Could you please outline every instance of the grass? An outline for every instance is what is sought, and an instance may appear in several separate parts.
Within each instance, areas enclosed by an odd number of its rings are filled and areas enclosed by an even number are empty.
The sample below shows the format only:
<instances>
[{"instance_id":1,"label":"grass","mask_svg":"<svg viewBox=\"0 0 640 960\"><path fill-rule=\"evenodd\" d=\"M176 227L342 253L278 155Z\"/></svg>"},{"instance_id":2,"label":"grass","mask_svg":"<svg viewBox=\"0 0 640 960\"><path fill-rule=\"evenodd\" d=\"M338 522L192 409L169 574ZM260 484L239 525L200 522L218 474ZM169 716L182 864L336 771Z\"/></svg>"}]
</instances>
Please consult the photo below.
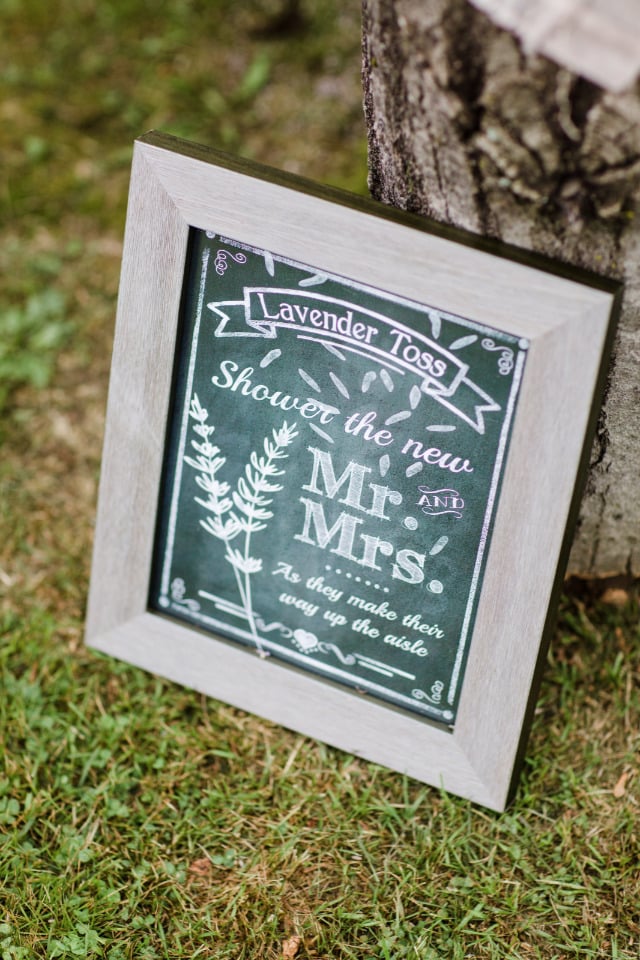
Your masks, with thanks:
<instances>
[{"instance_id":1,"label":"grass","mask_svg":"<svg viewBox=\"0 0 640 960\"><path fill-rule=\"evenodd\" d=\"M301 938L298 958L636 957L640 940L640 891L636 785L639 685L632 645L638 641L637 609L599 606L589 614L568 599L538 710L521 787L509 812L497 816L84 649L75 617L64 621L39 607L24 615L5 614L1 661L4 752L0 789L2 922L1 957L153 957L278 958L282 943L295 934Z\"/></svg>"},{"instance_id":2,"label":"grass","mask_svg":"<svg viewBox=\"0 0 640 960\"><path fill-rule=\"evenodd\" d=\"M0 0L0 152L0 312L15 332L8 361L14 374L3 397L0 519L0 960L41 958L297 960L553 958L637 958L640 954L640 877L638 763L640 701L638 604L632 593L623 607L566 595L533 725L520 790L508 813L495 815L90 651L83 646L83 623L131 141L152 125L346 187L364 190L364 141L359 101L357 4L329 0L304 7L310 26L295 35L269 33L274 11L267 0L242 3L68 0L63 9L40 0Z\"/></svg>"}]
</instances>

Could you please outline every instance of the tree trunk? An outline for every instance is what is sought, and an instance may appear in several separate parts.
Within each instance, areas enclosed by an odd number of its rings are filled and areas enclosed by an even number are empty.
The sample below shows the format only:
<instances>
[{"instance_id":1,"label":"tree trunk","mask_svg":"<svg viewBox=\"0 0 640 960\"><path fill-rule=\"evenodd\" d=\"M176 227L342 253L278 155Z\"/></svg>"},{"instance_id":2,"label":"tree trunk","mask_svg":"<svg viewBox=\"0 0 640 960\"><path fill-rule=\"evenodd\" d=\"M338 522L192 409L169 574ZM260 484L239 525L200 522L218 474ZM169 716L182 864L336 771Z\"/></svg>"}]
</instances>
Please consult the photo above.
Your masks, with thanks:
<instances>
[{"instance_id":1,"label":"tree trunk","mask_svg":"<svg viewBox=\"0 0 640 960\"><path fill-rule=\"evenodd\" d=\"M498 27L465 0L364 0L364 63L365 109L369 133L370 189L379 200L625 281L624 305L605 404L600 418L581 515L569 565L570 573L591 577L640 573L640 391L638 371L640 356L640 221L637 196L640 183L640 97L637 89L621 94L610 93L538 56L524 54L516 38Z\"/></svg>"}]
</instances>

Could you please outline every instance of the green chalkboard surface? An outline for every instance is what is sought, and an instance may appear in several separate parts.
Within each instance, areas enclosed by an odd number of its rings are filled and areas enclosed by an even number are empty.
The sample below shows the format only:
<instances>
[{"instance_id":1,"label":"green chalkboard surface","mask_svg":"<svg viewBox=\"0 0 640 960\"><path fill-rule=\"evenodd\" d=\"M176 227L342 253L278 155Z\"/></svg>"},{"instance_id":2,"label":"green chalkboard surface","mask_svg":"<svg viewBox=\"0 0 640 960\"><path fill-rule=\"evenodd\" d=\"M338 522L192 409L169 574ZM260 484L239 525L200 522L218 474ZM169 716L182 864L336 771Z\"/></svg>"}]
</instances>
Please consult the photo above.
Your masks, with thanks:
<instances>
[{"instance_id":1,"label":"green chalkboard surface","mask_svg":"<svg viewBox=\"0 0 640 960\"><path fill-rule=\"evenodd\" d=\"M152 609L362 693L446 725L454 725L520 383L524 375L527 341L339 276L332 276L231 238L191 228L149 600Z\"/></svg>"}]
</instances>

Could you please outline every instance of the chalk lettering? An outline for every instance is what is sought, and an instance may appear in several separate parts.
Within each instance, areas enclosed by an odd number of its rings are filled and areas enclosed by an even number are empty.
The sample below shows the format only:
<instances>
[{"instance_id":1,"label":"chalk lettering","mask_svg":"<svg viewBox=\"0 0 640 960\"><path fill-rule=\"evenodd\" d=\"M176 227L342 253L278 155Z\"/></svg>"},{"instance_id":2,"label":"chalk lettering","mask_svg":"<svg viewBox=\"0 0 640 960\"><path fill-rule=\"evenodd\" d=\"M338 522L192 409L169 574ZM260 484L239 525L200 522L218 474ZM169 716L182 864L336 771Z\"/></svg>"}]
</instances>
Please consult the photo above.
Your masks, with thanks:
<instances>
[{"instance_id":1,"label":"chalk lettering","mask_svg":"<svg viewBox=\"0 0 640 960\"><path fill-rule=\"evenodd\" d=\"M362 498L365 476L372 472L371 468L361 465L354 461L349 462L337 480L332 458L329 453L310 446L308 449L314 457L311 481L301 489L333 500L344 484L348 484L346 494L338 502L381 519L390 519L383 511L387 501L398 506L402 501L402 496L398 491L373 483L367 484L373 495L371 506L368 508L362 504ZM320 474L322 478L323 488L319 486Z\"/></svg>"},{"instance_id":2,"label":"chalk lettering","mask_svg":"<svg viewBox=\"0 0 640 960\"><path fill-rule=\"evenodd\" d=\"M446 372L447 364L443 359L435 359L432 353L422 350L413 343L413 338L407 333L397 329L390 329L390 336L395 339L390 354L400 356L406 363L433 374L437 378L442 378Z\"/></svg>"},{"instance_id":3,"label":"chalk lettering","mask_svg":"<svg viewBox=\"0 0 640 960\"><path fill-rule=\"evenodd\" d=\"M351 434L355 436L362 435L364 440L373 440L378 446L387 446L393 442L393 436L391 432L387 430L380 430L376 431L373 426L377 416L376 411L371 411L363 415L356 413L349 417L345 423L344 429L347 434Z\"/></svg>"},{"instance_id":4,"label":"chalk lettering","mask_svg":"<svg viewBox=\"0 0 640 960\"><path fill-rule=\"evenodd\" d=\"M397 619L397 614L394 610L390 609L388 601L383 601L378 604L373 603L355 595L351 595L347 601L348 605L352 606L364 611L383 618L392 621Z\"/></svg>"},{"instance_id":5,"label":"chalk lettering","mask_svg":"<svg viewBox=\"0 0 640 960\"><path fill-rule=\"evenodd\" d=\"M297 324L304 325L308 323L316 328L370 345L379 332L378 328L360 321L354 322L353 311L349 308L342 316L330 311L284 301L280 302L277 308L271 307L272 313L267 306L264 292L256 292L261 305L264 319L278 321L293 325Z\"/></svg>"},{"instance_id":6,"label":"chalk lettering","mask_svg":"<svg viewBox=\"0 0 640 960\"><path fill-rule=\"evenodd\" d=\"M303 599L282 592L279 597L279 602L293 607L302 611L303 614L308 617L314 616L317 612L319 608L317 605Z\"/></svg>"},{"instance_id":7,"label":"chalk lettering","mask_svg":"<svg viewBox=\"0 0 640 960\"><path fill-rule=\"evenodd\" d=\"M239 365L231 360L226 360L220 363L220 370L222 377L215 375L211 378L214 385L221 389L227 389L257 401L267 401L270 406L286 411L297 410L303 418L310 420L317 418L321 423L326 425L332 421L339 410L314 398L309 398L305 400L283 393L279 390L271 391L269 387L264 384L254 384L251 379L255 369L251 366L243 368L239 373Z\"/></svg>"},{"instance_id":8,"label":"chalk lettering","mask_svg":"<svg viewBox=\"0 0 640 960\"><path fill-rule=\"evenodd\" d=\"M463 461L461 457L455 457L450 453L444 452L437 448L425 448L421 442L409 438L402 449L402 454L410 454L416 459L421 459L424 463L437 466L442 469L446 469L453 473L458 473L463 472L472 473L474 469L466 458Z\"/></svg>"},{"instance_id":9,"label":"chalk lettering","mask_svg":"<svg viewBox=\"0 0 640 960\"><path fill-rule=\"evenodd\" d=\"M420 657L426 657L428 654L428 649L424 647L422 639L418 639L412 642L403 635L399 637L392 634L387 634L384 638L383 642L389 645Z\"/></svg>"}]
</instances>

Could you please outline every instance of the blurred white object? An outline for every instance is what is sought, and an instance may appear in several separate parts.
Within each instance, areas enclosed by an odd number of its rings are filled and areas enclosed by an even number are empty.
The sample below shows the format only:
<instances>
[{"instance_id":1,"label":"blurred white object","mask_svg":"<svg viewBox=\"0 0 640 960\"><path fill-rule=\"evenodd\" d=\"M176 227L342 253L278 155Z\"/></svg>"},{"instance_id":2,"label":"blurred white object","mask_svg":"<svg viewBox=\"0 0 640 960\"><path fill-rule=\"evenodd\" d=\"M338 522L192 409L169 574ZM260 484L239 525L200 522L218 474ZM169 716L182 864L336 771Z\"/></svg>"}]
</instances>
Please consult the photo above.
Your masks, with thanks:
<instances>
[{"instance_id":1,"label":"blurred white object","mask_svg":"<svg viewBox=\"0 0 640 960\"><path fill-rule=\"evenodd\" d=\"M516 33L521 40L526 53L541 53L574 72L613 92L620 92L632 84L640 71L640 0L470 0L473 4L501 26Z\"/></svg>"}]
</instances>

